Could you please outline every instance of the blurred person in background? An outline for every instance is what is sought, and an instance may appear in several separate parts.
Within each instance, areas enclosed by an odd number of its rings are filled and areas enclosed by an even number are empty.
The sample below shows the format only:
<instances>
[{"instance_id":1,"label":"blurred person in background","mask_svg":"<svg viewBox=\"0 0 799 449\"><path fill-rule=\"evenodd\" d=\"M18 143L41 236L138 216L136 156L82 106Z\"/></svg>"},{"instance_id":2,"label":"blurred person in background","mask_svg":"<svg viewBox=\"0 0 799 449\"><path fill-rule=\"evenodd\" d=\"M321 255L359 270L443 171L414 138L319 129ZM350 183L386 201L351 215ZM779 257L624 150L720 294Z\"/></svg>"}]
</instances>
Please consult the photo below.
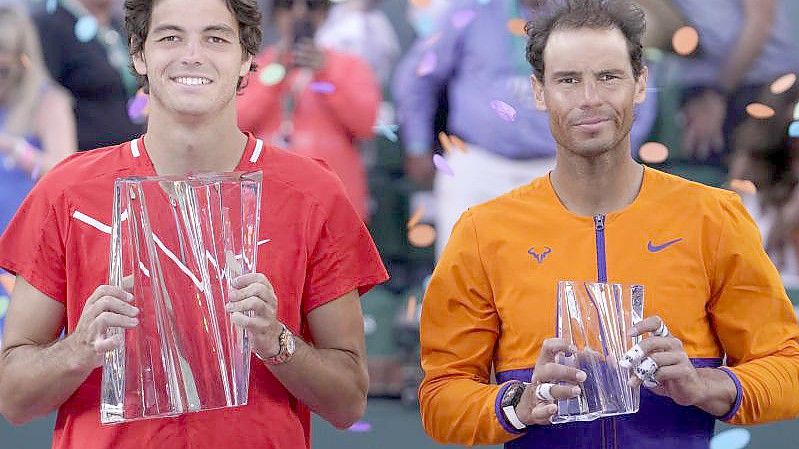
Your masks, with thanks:
<instances>
[{"instance_id":1,"label":"blurred person in background","mask_svg":"<svg viewBox=\"0 0 799 449\"><path fill-rule=\"evenodd\" d=\"M76 149L75 122L70 98L67 93L50 79L42 59L39 38L33 25L21 8L0 7L0 160L0 234L4 230L16 211L40 175L48 170ZM8 298L13 282L11 276L0 268L0 346L2 346L2 325Z\"/></svg>"},{"instance_id":2,"label":"blurred person in background","mask_svg":"<svg viewBox=\"0 0 799 449\"><path fill-rule=\"evenodd\" d=\"M699 35L699 48L691 55L677 59L679 80L683 88L683 120L682 153L691 160L711 165L726 166L728 157L734 145L733 131L746 117L746 106L755 100L765 86L784 74L799 70L799 50L792 40L791 16L787 14L788 0L670 0Z\"/></svg>"},{"instance_id":3,"label":"blurred person in background","mask_svg":"<svg viewBox=\"0 0 799 449\"><path fill-rule=\"evenodd\" d=\"M237 103L239 125L242 130L252 132L273 145L322 160L341 178L351 201L363 220L367 222L369 196L363 160L356 145L358 140L371 138L381 98L378 82L368 64L356 56L317 46L314 40L318 29L324 22L331 4L328 0L275 0L272 4L272 21L279 34L279 41L267 48L257 57L258 73L253 75Z\"/></svg>"},{"instance_id":4,"label":"blurred person in background","mask_svg":"<svg viewBox=\"0 0 799 449\"><path fill-rule=\"evenodd\" d=\"M547 0L514 0L485 3L478 0L454 0L439 17L429 37L420 37L401 62L395 74L393 90L401 136L406 153L406 172L422 188L430 188L434 183L435 223L437 231L436 253L440 254L459 215L471 206L490 199L545 174L555 165L555 143L548 129L548 116L534 107L531 85L531 70L525 59L524 23L548 10ZM445 155L454 176L435 170L432 160L434 141L434 122L442 89L446 89L448 104L448 132L465 142L465 151L454 150ZM655 95L649 95L646 102L637 109L637 119L632 131L633 149L635 153L648 134L655 116Z\"/></svg>"},{"instance_id":5,"label":"blurred person in background","mask_svg":"<svg viewBox=\"0 0 799 449\"><path fill-rule=\"evenodd\" d=\"M78 143L79 151L106 146L137 137L144 131L142 125L136 123L128 116L128 102L136 93L138 86L128 67L128 55L127 44L121 22L114 15L116 0L60 0L41 2L34 12L34 20L41 36L44 58L51 76L71 93L75 100L74 108L77 121Z\"/></svg>"},{"instance_id":6,"label":"blurred person in background","mask_svg":"<svg viewBox=\"0 0 799 449\"><path fill-rule=\"evenodd\" d=\"M381 85L388 85L395 64L400 55L400 45L397 35L386 14L379 8L380 0L347 0L333 5L325 22L319 29L316 38L317 45L358 56L369 64Z\"/></svg>"}]
</instances>

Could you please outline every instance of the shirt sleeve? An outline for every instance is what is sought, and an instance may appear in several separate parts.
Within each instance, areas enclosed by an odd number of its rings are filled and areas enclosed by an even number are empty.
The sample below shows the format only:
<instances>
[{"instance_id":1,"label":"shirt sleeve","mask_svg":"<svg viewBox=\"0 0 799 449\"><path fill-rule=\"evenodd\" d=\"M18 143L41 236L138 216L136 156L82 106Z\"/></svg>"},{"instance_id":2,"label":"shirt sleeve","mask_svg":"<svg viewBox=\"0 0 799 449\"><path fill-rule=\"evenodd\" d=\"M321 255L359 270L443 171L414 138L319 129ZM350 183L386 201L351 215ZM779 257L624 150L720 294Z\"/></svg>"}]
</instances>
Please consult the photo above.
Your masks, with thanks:
<instances>
[{"instance_id":1,"label":"shirt sleeve","mask_svg":"<svg viewBox=\"0 0 799 449\"><path fill-rule=\"evenodd\" d=\"M303 312L307 313L316 308L340 297L353 290L357 290L359 295L363 295L376 285L389 279L376 247L366 226L347 197L342 182L328 169L324 171L319 187L320 195L326 195L325 200L320 200L314 212L311 228L312 241L309 245L309 253L303 298Z\"/></svg>"},{"instance_id":2,"label":"shirt sleeve","mask_svg":"<svg viewBox=\"0 0 799 449\"><path fill-rule=\"evenodd\" d=\"M420 409L424 428L431 437L441 443L470 445L501 444L514 438L516 432L505 422L498 405L504 386L490 385L490 368L499 333L499 319L493 300L493 293L480 257L474 222L470 212L466 212L457 223L432 277L424 299L420 328L422 368L425 374L419 391Z\"/></svg>"},{"instance_id":3,"label":"shirt sleeve","mask_svg":"<svg viewBox=\"0 0 799 449\"><path fill-rule=\"evenodd\" d=\"M710 305L711 318L719 339L726 353L728 368L723 368L736 384L737 398L733 408L722 419L737 424L755 424L796 417L799 413L799 342L799 328L794 310L787 296L779 274L763 249L758 228L737 196L731 193L729 199L722 203L722 224L716 254L713 296Z\"/></svg>"},{"instance_id":4,"label":"shirt sleeve","mask_svg":"<svg viewBox=\"0 0 799 449\"><path fill-rule=\"evenodd\" d=\"M62 212L63 194L49 187L48 177L46 175L34 188L23 202L0 239L0 267L13 274L23 278L34 287L51 298L63 303L66 299L65 223Z\"/></svg>"}]
</instances>

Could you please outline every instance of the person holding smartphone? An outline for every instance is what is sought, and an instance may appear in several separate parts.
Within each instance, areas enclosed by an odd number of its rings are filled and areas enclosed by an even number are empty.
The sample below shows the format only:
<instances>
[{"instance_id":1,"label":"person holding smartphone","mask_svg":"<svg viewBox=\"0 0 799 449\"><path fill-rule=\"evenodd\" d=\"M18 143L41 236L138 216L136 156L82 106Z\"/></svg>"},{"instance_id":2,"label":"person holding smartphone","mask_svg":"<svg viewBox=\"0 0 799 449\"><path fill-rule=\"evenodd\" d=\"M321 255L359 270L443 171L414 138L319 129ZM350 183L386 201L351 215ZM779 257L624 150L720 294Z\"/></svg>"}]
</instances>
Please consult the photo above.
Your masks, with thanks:
<instances>
[{"instance_id":1,"label":"person holding smartphone","mask_svg":"<svg viewBox=\"0 0 799 449\"><path fill-rule=\"evenodd\" d=\"M238 101L238 119L241 130L250 131L274 145L325 161L343 182L350 200L364 221L368 220L367 206L369 197L364 165L356 141L372 137L381 95L378 81L367 63L355 56L320 47L315 42L316 33L325 20L331 4L330 0L274 0L272 4L272 21L279 34L278 43L263 50L257 58L259 70Z\"/></svg>"}]
</instances>

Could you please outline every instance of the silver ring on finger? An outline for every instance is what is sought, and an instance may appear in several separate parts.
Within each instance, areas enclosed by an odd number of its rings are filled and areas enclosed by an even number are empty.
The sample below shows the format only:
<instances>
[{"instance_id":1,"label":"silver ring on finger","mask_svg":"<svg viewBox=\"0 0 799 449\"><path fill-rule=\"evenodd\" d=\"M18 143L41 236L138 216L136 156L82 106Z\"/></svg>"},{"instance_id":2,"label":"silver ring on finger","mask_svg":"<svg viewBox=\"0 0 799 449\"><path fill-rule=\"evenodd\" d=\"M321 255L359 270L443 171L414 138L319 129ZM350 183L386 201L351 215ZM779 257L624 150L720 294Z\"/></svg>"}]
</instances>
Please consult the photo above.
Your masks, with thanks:
<instances>
[{"instance_id":1,"label":"silver ring on finger","mask_svg":"<svg viewBox=\"0 0 799 449\"><path fill-rule=\"evenodd\" d=\"M659 328L654 332L653 333L654 336L661 337L666 337L670 336L670 333L667 326L666 326L665 322L661 321L661 324Z\"/></svg>"},{"instance_id":2,"label":"silver ring on finger","mask_svg":"<svg viewBox=\"0 0 799 449\"><path fill-rule=\"evenodd\" d=\"M654 375L653 375L643 381L643 386L651 389L660 386L660 383L656 380Z\"/></svg>"},{"instance_id":3,"label":"silver ring on finger","mask_svg":"<svg viewBox=\"0 0 799 449\"><path fill-rule=\"evenodd\" d=\"M650 357L646 357L639 365L635 367L634 372L637 377L643 381L654 380L654 376L658 369L659 368L656 362Z\"/></svg>"},{"instance_id":4,"label":"silver ring on finger","mask_svg":"<svg viewBox=\"0 0 799 449\"><path fill-rule=\"evenodd\" d=\"M535 397L541 401L554 401L555 399L551 392L552 387L556 384L550 383L541 383L536 386L535 391Z\"/></svg>"}]
</instances>

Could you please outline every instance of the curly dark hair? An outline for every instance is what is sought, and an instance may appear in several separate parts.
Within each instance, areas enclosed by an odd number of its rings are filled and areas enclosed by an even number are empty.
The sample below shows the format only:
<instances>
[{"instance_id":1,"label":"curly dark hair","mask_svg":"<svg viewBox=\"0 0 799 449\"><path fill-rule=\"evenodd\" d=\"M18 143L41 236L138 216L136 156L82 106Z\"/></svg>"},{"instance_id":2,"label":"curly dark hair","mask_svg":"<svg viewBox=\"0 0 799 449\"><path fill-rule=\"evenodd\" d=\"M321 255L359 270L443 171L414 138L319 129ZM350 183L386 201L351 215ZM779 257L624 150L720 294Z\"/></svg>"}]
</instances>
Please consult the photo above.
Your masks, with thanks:
<instances>
[{"instance_id":1,"label":"curly dark hair","mask_svg":"<svg viewBox=\"0 0 799 449\"><path fill-rule=\"evenodd\" d=\"M638 78L643 70L643 49L642 40L646 27L646 20L644 11L635 2L628 0L564 0L564 4L553 13L549 15L543 15L528 23L525 28L528 39L526 51L526 58L533 68L534 74L540 82L544 83L544 62L543 53L551 33L557 30L586 28L593 29L620 29L626 40L634 77Z\"/></svg>"},{"instance_id":2,"label":"curly dark hair","mask_svg":"<svg viewBox=\"0 0 799 449\"><path fill-rule=\"evenodd\" d=\"M260 25L262 17L256 0L224 0L228 10L232 12L239 26L240 44L246 55L257 56L262 38L262 32ZM144 45L150 28L152 11L155 0L125 0L125 26L129 41L129 52L132 57L144 51ZM149 92L149 85L146 75L139 75L133 67L131 62L131 70L137 78L145 93ZM245 77L240 77L237 86L238 91L245 87ZM254 60L250 67L251 72L257 71L257 66Z\"/></svg>"}]
</instances>

